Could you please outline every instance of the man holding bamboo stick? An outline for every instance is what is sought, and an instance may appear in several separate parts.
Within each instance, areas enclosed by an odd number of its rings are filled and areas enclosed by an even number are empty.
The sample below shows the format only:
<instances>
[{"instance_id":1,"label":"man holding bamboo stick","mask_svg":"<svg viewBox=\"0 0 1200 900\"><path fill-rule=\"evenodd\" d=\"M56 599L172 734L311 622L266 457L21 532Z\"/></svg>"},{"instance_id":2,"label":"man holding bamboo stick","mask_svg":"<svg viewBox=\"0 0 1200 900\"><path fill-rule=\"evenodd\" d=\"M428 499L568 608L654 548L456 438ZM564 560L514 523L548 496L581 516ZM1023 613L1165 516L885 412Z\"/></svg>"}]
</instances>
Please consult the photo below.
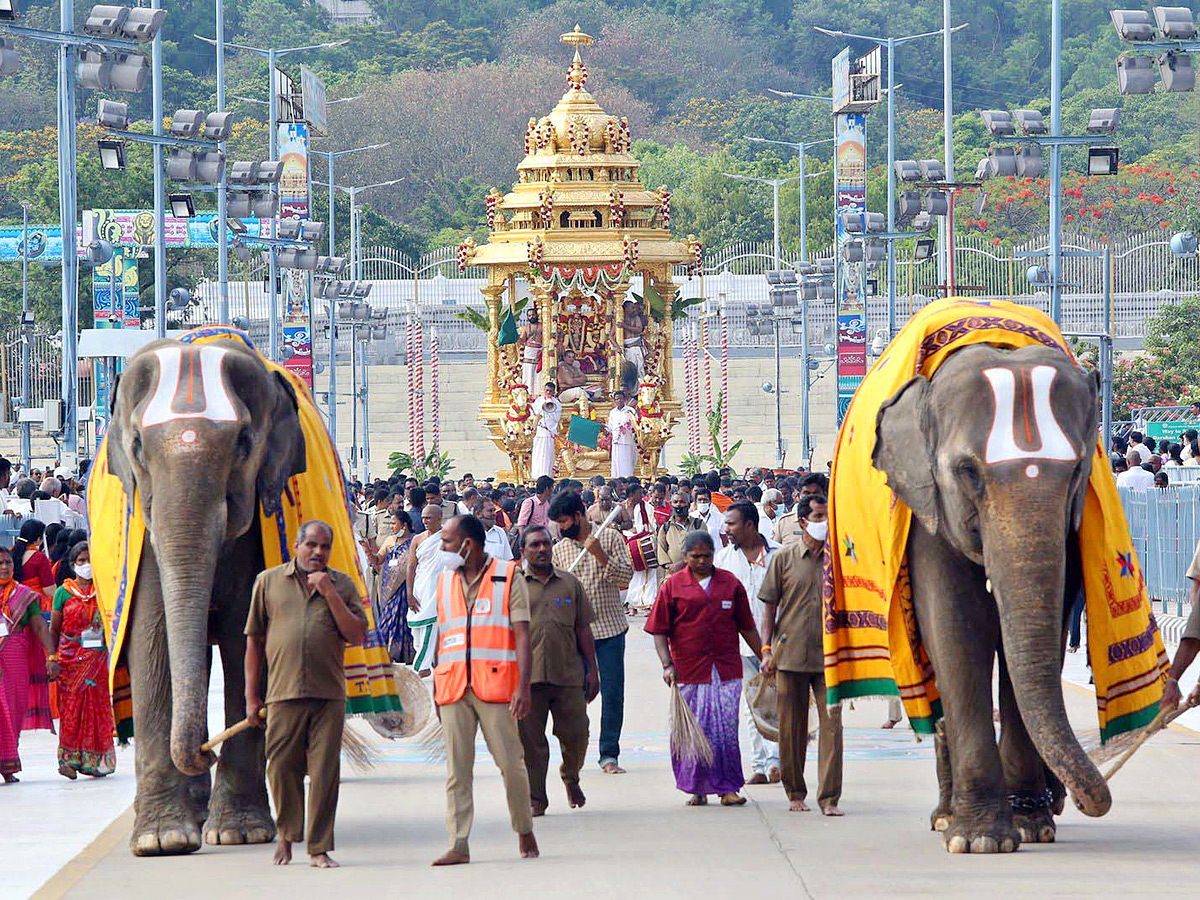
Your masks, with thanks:
<instances>
[{"instance_id":1,"label":"man holding bamboo stick","mask_svg":"<svg viewBox=\"0 0 1200 900\"><path fill-rule=\"evenodd\" d=\"M340 752L346 704L344 669L345 644L360 644L365 637L366 618L352 578L328 567L334 533L327 523L313 519L299 526L292 561L260 572L254 584L246 627L245 694L248 721L260 726L264 705L261 688L264 660L267 674L266 711L266 747L268 780L275 807L279 839L273 862L278 866L291 863L291 844L304 838L304 777L310 778L308 811L309 833L307 848L313 868L339 867L329 855L334 846L334 825L340 779Z\"/></svg>"}]
</instances>

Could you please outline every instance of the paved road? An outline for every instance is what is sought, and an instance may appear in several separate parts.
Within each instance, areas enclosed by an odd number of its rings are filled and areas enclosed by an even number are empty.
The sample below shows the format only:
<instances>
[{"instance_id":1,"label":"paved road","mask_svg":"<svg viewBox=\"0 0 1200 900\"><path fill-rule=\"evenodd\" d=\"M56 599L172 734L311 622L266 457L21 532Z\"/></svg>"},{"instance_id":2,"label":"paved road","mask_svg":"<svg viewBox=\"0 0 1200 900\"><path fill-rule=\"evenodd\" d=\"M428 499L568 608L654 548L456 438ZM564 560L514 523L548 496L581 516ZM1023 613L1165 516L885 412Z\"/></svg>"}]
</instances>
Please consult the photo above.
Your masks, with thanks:
<instances>
[{"instance_id":1,"label":"paved road","mask_svg":"<svg viewBox=\"0 0 1200 900\"><path fill-rule=\"evenodd\" d=\"M630 634L626 731L622 761L629 769L627 776L604 776L590 763L582 783L590 801L584 810L570 811L552 786L550 813L536 825L543 858L522 862L506 817L500 778L481 747L476 780L477 812L470 867L432 870L428 863L444 849L444 771L404 744L380 744L381 763L367 776L346 771L337 828L339 872L315 871L300 862L285 870L271 868L269 847L210 848L184 858L134 859L126 849L131 817L127 812L43 888L42 896L93 898L173 898L382 896L481 897L549 897L553 890L571 898L822 897L940 896L957 897L1197 895L1200 834L1195 822L1200 782L1193 774L1200 756L1200 734L1176 729L1158 737L1122 771L1114 784L1114 808L1107 818L1090 821L1071 809L1060 821L1058 844L1023 848L1011 856L950 857L927 825L936 790L930 742L915 743L911 731L882 732L883 703L862 703L847 713L844 820L789 813L779 785L746 789L752 801L745 807L685 809L671 778L665 730L667 699L650 642L637 623ZM1095 729L1094 704L1084 688L1068 684L1065 695L1077 730Z\"/></svg>"}]
</instances>

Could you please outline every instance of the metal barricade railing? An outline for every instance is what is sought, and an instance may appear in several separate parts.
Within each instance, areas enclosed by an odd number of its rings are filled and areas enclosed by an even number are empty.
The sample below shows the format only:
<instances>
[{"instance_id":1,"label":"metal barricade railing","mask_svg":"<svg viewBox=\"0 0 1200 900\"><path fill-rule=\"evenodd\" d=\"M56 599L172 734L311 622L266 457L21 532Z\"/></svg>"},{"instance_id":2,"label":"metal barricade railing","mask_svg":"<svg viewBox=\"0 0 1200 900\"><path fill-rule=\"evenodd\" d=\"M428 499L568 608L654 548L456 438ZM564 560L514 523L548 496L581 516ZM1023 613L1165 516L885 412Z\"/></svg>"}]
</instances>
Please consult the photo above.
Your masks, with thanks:
<instances>
[{"instance_id":1,"label":"metal barricade railing","mask_svg":"<svg viewBox=\"0 0 1200 900\"><path fill-rule=\"evenodd\" d=\"M1178 487L1157 488L1141 490L1124 487L1118 488L1149 596L1163 603L1163 611L1185 617L1190 611L1190 583L1186 574L1200 539L1200 514L1196 511L1200 500L1200 484L1189 484Z\"/></svg>"}]
</instances>

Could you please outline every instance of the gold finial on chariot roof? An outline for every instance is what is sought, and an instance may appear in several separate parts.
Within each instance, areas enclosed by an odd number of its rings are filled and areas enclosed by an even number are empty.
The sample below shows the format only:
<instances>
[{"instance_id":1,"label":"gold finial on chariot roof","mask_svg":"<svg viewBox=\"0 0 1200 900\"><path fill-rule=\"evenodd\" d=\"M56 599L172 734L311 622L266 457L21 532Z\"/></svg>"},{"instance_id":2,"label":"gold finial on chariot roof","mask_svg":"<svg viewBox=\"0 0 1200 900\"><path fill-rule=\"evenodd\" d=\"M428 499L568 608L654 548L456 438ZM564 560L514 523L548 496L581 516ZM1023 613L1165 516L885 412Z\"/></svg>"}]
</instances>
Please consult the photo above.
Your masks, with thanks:
<instances>
[{"instance_id":1,"label":"gold finial on chariot roof","mask_svg":"<svg viewBox=\"0 0 1200 900\"><path fill-rule=\"evenodd\" d=\"M578 47L590 45L594 43L593 38L582 31L578 23L577 23L573 31L561 35L560 40L564 43Z\"/></svg>"}]
</instances>

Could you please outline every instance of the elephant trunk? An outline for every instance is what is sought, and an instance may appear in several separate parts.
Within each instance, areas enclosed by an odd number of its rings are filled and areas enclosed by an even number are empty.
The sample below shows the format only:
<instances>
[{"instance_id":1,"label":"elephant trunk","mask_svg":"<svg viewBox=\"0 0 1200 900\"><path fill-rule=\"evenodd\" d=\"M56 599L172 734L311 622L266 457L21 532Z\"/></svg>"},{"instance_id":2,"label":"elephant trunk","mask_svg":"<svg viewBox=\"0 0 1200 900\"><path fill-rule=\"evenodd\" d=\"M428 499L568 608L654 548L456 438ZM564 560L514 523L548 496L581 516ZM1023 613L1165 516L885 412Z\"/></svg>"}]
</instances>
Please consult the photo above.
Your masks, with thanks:
<instances>
[{"instance_id":1,"label":"elephant trunk","mask_svg":"<svg viewBox=\"0 0 1200 900\"><path fill-rule=\"evenodd\" d=\"M984 545L1003 548L984 555L999 611L1004 654L1021 717L1039 754L1068 790L1076 806L1087 816L1103 816L1111 807L1111 795L1105 780L1078 742L1066 715L1061 682L1062 615L1066 557L1052 548L1065 546L1067 537L1064 526L1052 534L995 536ZM1032 520L1043 524L1051 518L1034 515ZM1030 552L1019 555L1013 548L1028 547Z\"/></svg>"},{"instance_id":2,"label":"elephant trunk","mask_svg":"<svg viewBox=\"0 0 1200 900\"><path fill-rule=\"evenodd\" d=\"M155 509L153 524L160 538L153 543L161 580L172 695L170 750L172 762L181 773L189 776L203 774L214 760L213 754L200 751L208 736L208 621L215 571L225 530L225 509L223 504L214 504L211 498L192 497L164 491L163 496L172 496L170 510Z\"/></svg>"}]
</instances>

